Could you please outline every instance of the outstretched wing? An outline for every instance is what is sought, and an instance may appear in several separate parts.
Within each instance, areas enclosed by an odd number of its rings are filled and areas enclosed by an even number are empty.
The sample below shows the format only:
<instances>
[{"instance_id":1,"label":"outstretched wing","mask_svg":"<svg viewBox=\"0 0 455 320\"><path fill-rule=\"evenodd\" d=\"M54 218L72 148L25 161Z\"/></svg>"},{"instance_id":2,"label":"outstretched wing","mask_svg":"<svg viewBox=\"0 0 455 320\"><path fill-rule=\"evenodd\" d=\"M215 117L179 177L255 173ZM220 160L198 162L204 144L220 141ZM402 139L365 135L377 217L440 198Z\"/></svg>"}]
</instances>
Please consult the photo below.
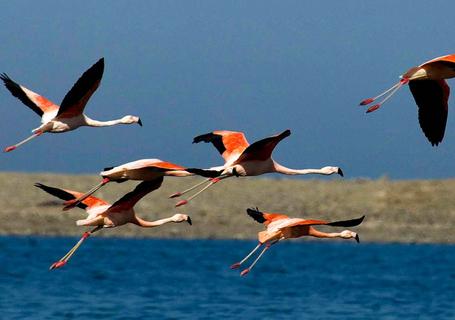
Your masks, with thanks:
<instances>
[{"instance_id":1,"label":"outstretched wing","mask_svg":"<svg viewBox=\"0 0 455 320\"><path fill-rule=\"evenodd\" d=\"M35 183L35 186L41 189L54 196L66 201L76 199L82 196L84 194L79 192L75 191L56 188L44 185L40 183ZM77 205L77 207L87 210L96 206L109 205L105 200L100 199L93 196L90 196L84 200Z\"/></svg>"},{"instance_id":2,"label":"outstretched wing","mask_svg":"<svg viewBox=\"0 0 455 320\"><path fill-rule=\"evenodd\" d=\"M450 92L450 89L445 80L441 79L442 80L415 80L409 82L409 87L419 109L419 123L425 135L432 145L437 145L442 141L444 136L448 113L448 100Z\"/></svg>"},{"instance_id":3,"label":"outstretched wing","mask_svg":"<svg viewBox=\"0 0 455 320\"><path fill-rule=\"evenodd\" d=\"M438 57L426 62L425 62L418 67L423 67L430 64L441 64L445 66L450 66L453 68L455 68L455 54L450 54L452 55L447 55Z\"/></svg>"},{"instance_id":4,"label":"outstretched wing","mask_svg":"<svg viewBox=\"0 0 455 320\"><path fill-rule=\"evenodd\" d=\"M114 203L109 209L109 211L124 211L130 209L142 198L149 193L159 188L160 188L164 178L162 176L150 181L144 181L138 184L134 190L126 194L121 198Z\"/></svg>"},{"instance_id":5,"label":"outstretched wing","mask_svg":"<svg viewBox=\"0 0 455 320\"><path fill-rule=\"evenodd\" d=\"M41 117L46 113L58 110L59 107L51 101L40 95L20 85L12 80L7 74L4 73L0 75L0 79L4 82L5 87L9 90L12 95L17 98L23 103L36 113Z\"/></svg>"},{"instance_id":6,"label":"outstretched wing","mask_svg":"<svg viewBox=\"0 0 455 320\"><path fill-rule=\"evenodd\" d=\"M289 223L285 225L280 226L279 229L287 227L299 226L306 225L310 226L311 225L324 225L342 227L351 227L356 226L362 223L365 217L366 216L362 216L362 217L354 219L338 221L333 221L333 222L322 220L312 220L314 219L309 220L296 218L290 219Z\"/></svg>"},{"instance_id":7,"label":"outstretched wing","mask_svg":"<svg viewBox=\"0 0 455 320\"><path fill-rule=\"evenodd\" d=\"M262 161L266 160L271 157L272 152L278 143L286 137L290 136L291 132L290 130L286 130L281 133L255 142L247 147L234 163L238 163L246 161Z\"/></svg>"},{"instance_id":8,"label":"outstretched wing","mask_svg":"<svg viewBox=\"0 0 455 320\"><path fill-rule=\"evenodd\" d=\"M99 86L104 70L104 58L102 58L86 71L83 74L77 81L71 89L65 96L60 106L57 116L61 118L70 118L82 114L89 99Z\"/></svg>"},{"instance_id":9,"label":"outstretched wing","mask_svg":"<svg viewBox=\"0 0 455 320\"><path fill-rule=\"evenodd\" d=\"M286 215L273 213L265 213L258 210L258 208L248 208L246 213L256 221L260 223L262 223L266 226L270 223L274 221L285 219L289 219L290 218Z\"/></svg>"},{"instance_id":10,"label":"outstretched wing","mask_svg":"<svg viewBox=\"0 0 455 320\"><path fill-rule=\"evenodd\" d=\"M211 142L222 156L225 162L230 162L236 159L249 145L249 144L242 132L228 131L225 130L221 131L216 131L198 136L193 139L193 143L206 142L206 143Z\"/></svg>"}]
</instances>

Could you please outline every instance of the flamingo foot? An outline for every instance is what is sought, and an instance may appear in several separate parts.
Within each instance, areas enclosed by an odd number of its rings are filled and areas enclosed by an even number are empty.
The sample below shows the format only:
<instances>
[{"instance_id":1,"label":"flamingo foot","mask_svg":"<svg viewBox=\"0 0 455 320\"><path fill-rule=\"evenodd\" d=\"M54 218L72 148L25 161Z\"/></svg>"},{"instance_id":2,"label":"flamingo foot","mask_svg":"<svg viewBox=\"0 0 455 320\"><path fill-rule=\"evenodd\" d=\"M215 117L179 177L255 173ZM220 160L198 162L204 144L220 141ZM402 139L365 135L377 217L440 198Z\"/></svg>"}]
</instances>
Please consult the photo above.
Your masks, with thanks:
<instances>
[{"instance_id":1,"label":"flamingo foot","mask_svg":"<svg viewBox=\"0 0 455 320\"><path fill-rule=\"evenodd\" d=\"M9 152L14 150L18 147L14 146L8 146L10 147L6 147L4 150L4 152Z\"/></svg>"},{"instance_id":2,"label":"flamingo foot","mask_svg":"<svg viewBox=\"0 0 455 320\"><path fill-rule=\"evenodd\" d=\"M50 266L49 270L57 269L63 267L66 263L67 261L60 260L54 263Z\"/></svg>"},{"instance_id":3,"label":"flamingo foot","mask_svg":"<svg viewBox=\"0 0 455 320\"><path fill-rule=\"evenodd\" d=\"M239 268L241 264L239 262L232 264L230 267L230 269L238 269Z\"/></svg>"},{"instance_id":4,"label":"flamingo foot","mask_svg":"<svg viewBox=\"0 0 455 320\"><path fill-rule=\"evenodd\" d=\"M373 98L369 98L367 99L366 99L362 101L361 101L359 105L362 106L368 105L369 104L373 102L374 100Z\"/></svg>"},{"instance_id":5,"label":"flamingo foot","mask_svg":"<svg viewBox=\"0 0 455 320\"><path fill-rule=\"evenodd\" d=\"M240 276L244 276L249 273L250 269L248 268L244 270L240 273Z\"/></svg>"},{"instance_id":6,"label":"flamingo foot","mask_svg":"<svg viewBox=\"0 0 455 320\"><path fill-rule=\"evenodd\" d=\"M379 104L375 104L377 105L374 105L368 108L366 112L367 113L369 113L375 111L380 108L381 105Z\"/></svg>"},{"instance_id":7,"label":"flamingo foot","mask_svg":"<svg viewBox=\"0 0 455 320\"><path fill-rule=\"evenodd\" d=\"M177 192L169 196L169 198L175 198L180 196L183 194L181 192Z\"/></svg>"},{"instance_id":8,"label":"flamingo foot","mask_svg":"<svg viewBox=\"0 0 455 320\"><path fill-rule=\"evenodd\" d=\"M186 204L189 202L186 200L182 200L180 201L174 205L176 206L174 207L178 207Z\"/></svg>"}]
</instances>

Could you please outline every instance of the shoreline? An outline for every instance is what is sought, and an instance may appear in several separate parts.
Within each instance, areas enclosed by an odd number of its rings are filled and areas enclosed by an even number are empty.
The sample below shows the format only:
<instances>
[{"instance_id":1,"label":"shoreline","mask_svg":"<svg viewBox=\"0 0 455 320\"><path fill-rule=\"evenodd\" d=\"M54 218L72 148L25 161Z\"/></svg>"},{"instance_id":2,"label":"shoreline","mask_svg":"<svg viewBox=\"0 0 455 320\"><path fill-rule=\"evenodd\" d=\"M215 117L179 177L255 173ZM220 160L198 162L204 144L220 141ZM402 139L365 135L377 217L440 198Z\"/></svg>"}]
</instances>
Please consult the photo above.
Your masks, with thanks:
<instances>
[{"instance_id":1,"label":"shoreline","mask_svg":"<svg viewBox=\"0 0 455 320\"><path fill-rule=\"evenodd\" d=\"M318 179L306 179L232 178L218 184L186 206L174 208L177 199L167 199L170 194L200 181L200 177L175 178L167 177L161 188L149 194L136 205L136 212L143 218L153 220L170 216L178 212L190 215L194 223L192 227L185 223L168 225L157 228L147 229L129 225L102 231L95 237L207 239L256 239L257 232L264 228L245 214L248 207L257 207L264 212L278 212L294 217L333 220L351 219L366 214L365 221L359 226L351 229L359 233L362 242L373 243L433 243L448 244L455 243L455 235L452 231L455 224L455 179L433 180L411 180L365 179L343 180L338 178ZM1 198L3 205L0 211L1 220L0 235L80 236L87 228L75 226L75 221L84 217L85 213L81 208L63 212L59 200L33 186L36 181L52 186L81 191L85 191L100 181L97 175L76 175L37 173L17 173L5 172L0 174L2 186ZM118 184L110 184L97 192L96 196L112 203L137 185L136 180ZM325 231L339 228L319 227Z\"/></svg>"}]
</instances>

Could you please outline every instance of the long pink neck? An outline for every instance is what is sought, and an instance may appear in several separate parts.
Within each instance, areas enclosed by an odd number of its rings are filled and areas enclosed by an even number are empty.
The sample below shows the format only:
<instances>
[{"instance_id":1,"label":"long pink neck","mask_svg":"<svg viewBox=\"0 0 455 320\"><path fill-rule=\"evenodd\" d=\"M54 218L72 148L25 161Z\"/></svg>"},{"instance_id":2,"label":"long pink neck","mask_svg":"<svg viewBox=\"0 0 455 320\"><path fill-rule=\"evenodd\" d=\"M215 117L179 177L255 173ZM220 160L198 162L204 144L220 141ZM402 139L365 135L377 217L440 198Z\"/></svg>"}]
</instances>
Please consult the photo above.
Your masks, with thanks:
<instances>
[{"instance_id":1,"label":"long pink neck","mask_svg":"<svg viewBox=\"0 0 455 320\"><path fill-rule=\"evenodd\" d=\"M101 127L112 126L120 124L124 124L123 120L121 119L112 120L108 121L100 121L88 118L87 116L86 119L86 123L88 126L95 127Z\"/></svg>"},{"instance_id":2,"label":"long pink neck","mask_svg":"<svg viewBox=\"0 0 455 320\"><path fill-rule=\"evenodd\" d=\"M137 226L138 225L142 227L149 228L160 226L167 223L173 222L172 218L166 218L154 221L149 221L136 217Z\"/></svg>"},{"instance_id":3,"label":"long pink neck","mask_svg":"<svg viewBox=\"0 0 455 320\"><path fill-rule=\"evenodd\" d=\"M308 235L313 236L319 238L334 238L341 237L341 233L327 233L319 231L313 228L312 227Z\"/></svg>"},{"instance_id":4,"label":"long pink neck","mask_svg":"<svg viewBox=\"0 0 455 320\"><path fill-rule=\"evenodd\" d=\"M332 174L320 169L294 169L288 168L279 164L275 162L274 167L276 172L288 175L297 175L316 174L327 175Z\"/></svg>"}]
</instances>

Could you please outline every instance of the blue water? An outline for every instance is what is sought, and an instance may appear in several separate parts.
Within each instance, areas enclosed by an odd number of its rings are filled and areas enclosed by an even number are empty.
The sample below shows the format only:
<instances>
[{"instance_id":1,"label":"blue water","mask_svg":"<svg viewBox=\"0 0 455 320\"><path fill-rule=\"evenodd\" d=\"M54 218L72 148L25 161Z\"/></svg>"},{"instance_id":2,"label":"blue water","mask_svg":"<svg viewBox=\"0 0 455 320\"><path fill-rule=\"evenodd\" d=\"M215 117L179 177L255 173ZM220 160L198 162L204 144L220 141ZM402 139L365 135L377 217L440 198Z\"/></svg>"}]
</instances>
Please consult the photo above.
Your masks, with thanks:
<instances>
[{"instance_id":1,"label":"blue water","mask_svg":"<svg viewBox=\"0 0 455 320\"><path fill-rule=\"evenodd\" d=\"M63 269L48 271L48 266L67 251L76 242L77 238L0 237L0 319L260 319L455 319L455 246L443 245L357 244L353 242L308 241L284 242L272 247L247 277L240 277L239 272L229 269L230 264L237 261L256 245L254 241L184 240L137 240L90 238Z\"/></svg>"}]
</instances>

